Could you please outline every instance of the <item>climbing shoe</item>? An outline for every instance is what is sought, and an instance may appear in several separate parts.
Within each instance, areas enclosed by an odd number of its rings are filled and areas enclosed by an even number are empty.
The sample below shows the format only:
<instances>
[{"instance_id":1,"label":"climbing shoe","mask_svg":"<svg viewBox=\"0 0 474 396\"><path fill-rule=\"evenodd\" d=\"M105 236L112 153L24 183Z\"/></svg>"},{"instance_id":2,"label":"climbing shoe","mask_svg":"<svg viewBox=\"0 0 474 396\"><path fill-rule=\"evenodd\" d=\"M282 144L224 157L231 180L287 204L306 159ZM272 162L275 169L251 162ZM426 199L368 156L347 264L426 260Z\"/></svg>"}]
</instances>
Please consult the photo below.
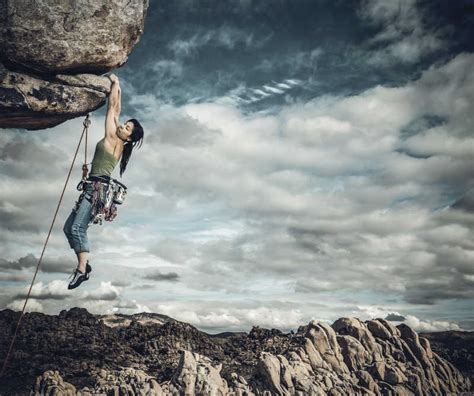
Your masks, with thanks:
<instances>
[{"instance_id":1,"label":"climbing shoe","mask_svg":"<svg viewBox=\"0 0 474 396\"><path fill-rule=\"evenodd\" d=\"M89 262L87 262L86 267L86 272L84 273L80 271L76 268L71 275L72 279L68 285L68 289L73 289L77 287L83 282L89 279L89 274L92 270L91 265L90 267Z\"/></svg>"}]
</instances>

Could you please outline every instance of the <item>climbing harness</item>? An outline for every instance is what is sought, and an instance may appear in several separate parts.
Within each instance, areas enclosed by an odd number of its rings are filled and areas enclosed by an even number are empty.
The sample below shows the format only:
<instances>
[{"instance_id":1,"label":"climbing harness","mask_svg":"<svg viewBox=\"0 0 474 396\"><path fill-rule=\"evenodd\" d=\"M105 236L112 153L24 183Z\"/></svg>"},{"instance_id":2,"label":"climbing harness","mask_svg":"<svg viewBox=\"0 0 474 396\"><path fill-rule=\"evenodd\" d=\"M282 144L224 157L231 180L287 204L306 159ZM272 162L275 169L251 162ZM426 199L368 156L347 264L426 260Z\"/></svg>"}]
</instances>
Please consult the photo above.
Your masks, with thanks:
<instances>
[{"instance_id":1,"label":"climbing harness","mask_svg":"<svg viewBox=\"0 0 474 396\"><path fill-rule=\"evenodd\" d=\"M88 199L92 204L91 215L89 224L97 224L102 225L102 221L113 221L117 215L117 205L123 204L127 191L127 187L122 183L115 179L105 176L89 176L87 179L83 180L78 184L77 189L82 192L73 210L76 211L83 199ZM88 185L92 185L92 197L89 199L87 197Z\"/></svg>"},{"instance_id":2,"label":"climbing harness","mask_svg":"<svg viewBox=\"0 0 474 396\"><path fill-rule=\"evenodd\" d=\"M31 283L19 318L11 341L8 350L7 354L3 362L2 369L0 373L0 378L3 377L10 356L12 351L13 347L24 313L28 301L41 263L57 216L70 176L84 135L86 136L86 142L87 140L87 134L90 124L89 113L83 123L84 128L78 143L72 162L62 191L46 238L33 278ZM84 173L84 165L83 167L83 175ZM87 152L86 153L86 160L87 158ZM87 150L87 144L85 149Z\"/></svg>"}]
</instances>

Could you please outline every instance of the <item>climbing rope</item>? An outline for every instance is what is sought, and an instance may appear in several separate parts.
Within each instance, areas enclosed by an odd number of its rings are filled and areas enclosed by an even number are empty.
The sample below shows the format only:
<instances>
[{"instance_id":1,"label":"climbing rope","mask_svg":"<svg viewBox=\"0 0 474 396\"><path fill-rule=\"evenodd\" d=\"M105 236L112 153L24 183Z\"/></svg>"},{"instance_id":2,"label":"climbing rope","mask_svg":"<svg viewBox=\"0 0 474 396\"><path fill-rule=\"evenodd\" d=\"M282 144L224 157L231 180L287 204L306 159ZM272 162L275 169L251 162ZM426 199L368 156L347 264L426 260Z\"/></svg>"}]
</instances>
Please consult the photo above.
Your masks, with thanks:
<instances>
[{"instance_id":1,"label":"climbing rope","mask_svg":"<svg viewBox=\"0 0 474 396\"><path fill-rule=\"evenodd\" d=\"M84 159L84 163L82 167L82 180L83 180L87 179L88 173L87 155L88 145L88 127L90 126L91 122L89 118L89 115L87 115L85 121L84 119L85 134Z\"/></svg>"},{"instance_id":2,"label":"climbing rope","mask_svg":"<svg viewBox=\"0 0 474 396\"><path fill-rule=\"evenodd\" d=\"M80 138L64 185L56 210L54 214L52 222L39 259L37 265L29 290L27 295L11 341L7 354L3 363L2 370L0 374L0 378L3 377L10 355L12 351L15 340L24 314L25 309L33 287L38 271L42 261L44 253L50 237L64 194L66 188L79 150L84 134L86 137L86 144L85 163L83 166L83 173L84 171L84 165L87 169L87 137L88 129L91 123L90 118L89 120L89 113L83 123L84 128Z\"/></svg>"}]
</instances>

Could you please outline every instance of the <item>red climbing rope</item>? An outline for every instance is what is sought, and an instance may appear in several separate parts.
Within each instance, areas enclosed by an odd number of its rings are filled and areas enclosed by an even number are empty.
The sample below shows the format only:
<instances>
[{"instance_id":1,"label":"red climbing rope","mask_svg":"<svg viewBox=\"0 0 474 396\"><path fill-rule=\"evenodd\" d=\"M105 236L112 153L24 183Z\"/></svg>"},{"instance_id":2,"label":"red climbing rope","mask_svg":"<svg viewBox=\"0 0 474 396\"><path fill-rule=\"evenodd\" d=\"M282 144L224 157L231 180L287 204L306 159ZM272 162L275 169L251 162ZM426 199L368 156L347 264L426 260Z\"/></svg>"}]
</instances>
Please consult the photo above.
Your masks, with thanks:
<instances>
[{"instance_id":1,"label":"red climbing rope","mask_svg":"<svg viewBox=\"0 0 474 396\"><path fill-rule=\"evenodd\" d=\"M0 374L0 378L3 377L10 355L12 351L13 347L28 300L38 272L47 245L62 201L64 194L66 188L78 153L84 134L86 134L86 160L87 158L87 135L88 129L91 123L90 118L89 120L89 113L83 123L84 127L69 170L58 204L46 239L43 248L42 252L38 261L35 273L33 278L27 295L19 318L17 323L16 328L3 364L2 370Z\"/></svg>"}]
</instances>

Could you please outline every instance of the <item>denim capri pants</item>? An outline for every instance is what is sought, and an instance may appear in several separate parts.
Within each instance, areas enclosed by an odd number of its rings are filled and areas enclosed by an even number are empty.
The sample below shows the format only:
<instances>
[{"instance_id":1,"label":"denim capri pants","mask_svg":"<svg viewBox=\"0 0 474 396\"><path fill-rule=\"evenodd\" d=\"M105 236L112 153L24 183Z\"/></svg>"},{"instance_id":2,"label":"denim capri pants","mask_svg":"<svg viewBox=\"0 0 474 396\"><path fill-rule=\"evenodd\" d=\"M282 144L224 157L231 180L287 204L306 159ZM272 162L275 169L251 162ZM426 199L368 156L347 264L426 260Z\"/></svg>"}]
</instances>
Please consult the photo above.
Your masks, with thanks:
<instances>
[{"instance_id":1,"label":"denim capri pants","mask_svg":"<svg viewBox=\"0 0 474 396\"><path fill-rule=\"evenodd\" d=\"M63 230L68 240L70 247L74 250L76 254L83 252L89 252L90 248L87 235L87 231L91 217L92 205L91 201L94 187L90 184L86 184L83 198L79 204L75 206L64 224Z\"/></svg>"}]
</instances>

